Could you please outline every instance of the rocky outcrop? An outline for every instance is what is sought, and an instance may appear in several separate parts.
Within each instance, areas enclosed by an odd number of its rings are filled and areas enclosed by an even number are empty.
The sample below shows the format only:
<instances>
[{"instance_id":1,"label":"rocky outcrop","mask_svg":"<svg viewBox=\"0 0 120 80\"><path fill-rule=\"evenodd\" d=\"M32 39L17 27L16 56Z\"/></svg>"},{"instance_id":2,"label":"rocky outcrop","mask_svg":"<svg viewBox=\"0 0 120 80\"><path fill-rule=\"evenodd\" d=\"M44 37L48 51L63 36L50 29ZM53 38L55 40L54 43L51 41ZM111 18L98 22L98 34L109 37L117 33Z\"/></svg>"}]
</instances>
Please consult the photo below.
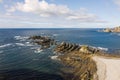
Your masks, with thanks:
<instances>
[{"instance_id":1,"label":"rocky outcrop","mask_svg":"<svg viewBox=\"0 0 120 80\"><path fill-rule=\"evenodd\" d=\"M112 32L110 28L105 28L107 29L103 29L103 32Z\"/></svg>"},{"instance_id":2,"label":"rocky outcrop","mask_svg":"<svg viewBox=\"0 0 120 80\"><path fill-rule=\"evenodd\" d=\"M46 36L31 36L29 39L34 43L38 45L41 45L43 49L44 47L44 49L47 48L51 47L51 45L55 45L56 43L56 41L55 40L50 38Z\"/></svg>"},{"instance_id":3,"label":"rocky outcrop","mask_svg":"<svg viewBox=\"0 0 120 80\"><path fill-rule=\"evenodd\" d=\"M81 45L70 43L63 42L58 45L57 46L54 51L56 52L63 53L69 53L75 51L77 51L81 53L89 54L93 54L99 52L100 50L86 45Z\"/></svg>"},{"instance_id":4,"label":"rocky outcrop","mask_svg":"<svg viewBox=\"0 0 120 80\"><path fill-rule=\"evenodd\" d=\"M79 45L70 43L63 42L58 45L57 46L54 50L55 52L66 53L67 53L81 49L80 48L80 46Z\"/></svg>"},{"instance_id":5,"label":"rocky outcrop","mask_svg":"<svg viewBox=\"0 0 120 80\"><path fill-rule=\"evenodd\" d=\"M117 57L114 55L115 56L108 54L104 53L104 51L102 51L96 48L86 45L80 45L71 43L63 42L58 45L57 46L54 51L58 53L56 54L61 54L57 56L60 61L64 66L61 70L62 75L64 78L66 80L110 80L109 76L110 78L111 76L111 80L119 79L119 70L114 70L114 67L116 67L116 64L118 68L120 66L118 65L120 60L116 60ZM113 73L111 73L111 69L116 73L115 78ZM111 68L111 66L113 63L114 65ZM117 62L115 61L118 61L118 64ZM105 61L105 66L104 64ZM119 57L119 59L120 57L119 55ZM114 57L114 61L113 59ZM109 64L108 62L109 60ZM106 67L107 64L107 68ZM107 73L106 72L107 69ZM107 74L107 76L105 75ZM107 77L107 79L105 78Z\"/></svg>"},{"instance_id":6,"label":"rocky outcrop","mask_svg":"<svg viewBox=\"0 0 120 80\"><path fill-rule=\"evenodd\" d=\"M81 45L72 43L64 42L59 43L61 44L57 44L53 51L55 51L56 54L57 55L51 58L54 59L61 61L60 62L65 66L61 68L60 73L61 71L60 75L65 79L63 80L101 80L100 75L97 73L99 72L98 69L98 65L94 59L93 57L96 56L103 56L101 55L105 56L105 54L100 54L104 52L96 48L86 45ZM40 36L34 36L29 38L30 39L35 43L37 43L39 45L46 46L50 47L51 45L55 45L55 40L45 36L46 37ZM101 72L100 74L102 74Z\"/></svg>"},{"instance_id":7,"label":"rocky outcrop","mask_svg":"<svg viewBox=\"0 0 120 80\"><path fill-rule=\"evenodd\" d=\"M102 32L120 32L120 26L113 28L107 28L102 30Z\"/></svg>"},{"instance_id":8,"label":"rocky outcrop","mask_svg":"<svg viewBox=\"0 0 120 80\"><path fill-rule=\"evenodd\" d=\"M117 62L115 62L119 60L108 59L109 56L110 59L110 54L104 54L103 51L100 50L96 48L86 45L81 45L72 43L64 42L60 42L62 43L56 45L56 41L55 40L50 38L51 37L43 36L33 36L28 39L30 40L34 43L38 45L40 45L45 49L51 47L53 45L55 45L54 51L56 52L56 56L50 58L58 60L62 63L64 67L61 68L60 73L61 71L60 75L64 78L64 80L109 80L111 77L111 80L118 80L119 78L119 74L118 76L120 69L116 70L116 74L115 75L111 73L111 71L110 69L112 69L113 72L114 68L114 66L115 64L115 68L117 64L117 68L119 68L119 66ZM117 27L113 29L105 29L104 32L120 32L120 27ZM104 62L107 66L104 66L102 63ZM104 79L105 76L106 78L106 73L107 74L107 78L109 79ZM113 66L112 68L110 67L113 63L114 65ZM4 77L0 77L0 79L4 79ZM107 58L105 59L104 60L105 55ZM114 56L116 57L117 56L118 58L118 55ZM108 69L106 68L111 68L109 69ZM107 73L106 72L106 71L107 69ZM117 79L115 78L118 77ZM109 64L108 62L109 60ZM103 73L104 71L105 73ZM113 58L113 55L112 56ZM97 57L94 57L95 56ZM101 56L103 57L100 57ZM114 76L116 77L113 77Z\"/></svg>"},{"instance_id":9,"label":"rocky outcrop","mask_svg":"<svg viewBox=\"0 0 120 80\"><path fill-rule=\"evenodd\" d=\"M58 56L59 60L61 60L61 61L65 66L65 67L61 69L63 75L62 75L65 79L66 80L98 80L98 77L96 73L97 69L96 64L94 61L94 60L91 59L91 56L101 51L99 50L86 45L81 45L70 43L63 42L58 45L57 46L54 51L61 55Z\"/></svg>"}]
</instances>

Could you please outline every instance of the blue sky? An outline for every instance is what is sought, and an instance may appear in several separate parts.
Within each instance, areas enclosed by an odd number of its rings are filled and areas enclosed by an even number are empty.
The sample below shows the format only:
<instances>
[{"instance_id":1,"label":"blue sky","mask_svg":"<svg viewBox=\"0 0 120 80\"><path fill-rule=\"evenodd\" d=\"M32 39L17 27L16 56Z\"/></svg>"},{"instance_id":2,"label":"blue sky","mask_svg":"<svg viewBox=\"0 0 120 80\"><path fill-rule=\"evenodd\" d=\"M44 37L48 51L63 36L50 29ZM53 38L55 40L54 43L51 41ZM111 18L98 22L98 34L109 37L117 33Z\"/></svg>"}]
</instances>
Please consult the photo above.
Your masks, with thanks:
<instances>
[{"instance_id":1,"label":"blue sky","mask_svg":"<svg viewBox=\"0 0 120 80\"><path fill-rule=\"evenodd\" d=\"M120 24L120 15L119 17L120 9L120 0L0 0L0 28L102 28L119 26Z\"/></svg>"}]
</instances>

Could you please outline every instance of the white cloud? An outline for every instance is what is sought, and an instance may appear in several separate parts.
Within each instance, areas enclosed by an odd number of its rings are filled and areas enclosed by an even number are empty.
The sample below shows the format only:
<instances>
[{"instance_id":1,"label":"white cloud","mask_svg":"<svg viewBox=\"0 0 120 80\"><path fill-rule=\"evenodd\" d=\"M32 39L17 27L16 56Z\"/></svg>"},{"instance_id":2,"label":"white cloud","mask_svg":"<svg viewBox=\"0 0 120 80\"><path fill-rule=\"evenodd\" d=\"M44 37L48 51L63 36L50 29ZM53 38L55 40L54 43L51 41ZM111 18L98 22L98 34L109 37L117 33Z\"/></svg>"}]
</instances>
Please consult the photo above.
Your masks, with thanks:
<instances>
[{"instance_id":1,"label":"white cloud","mask_svg":"<svg viewBox=\"0 0 120 80\"><path fill-rule=\"evenodd\" d=\"M22 3L23 2L18 2L13 6L7 10L8 12L9 13L17 11L32 13L40 15L42 17L48 17L57 18L61 18L65 20L76 20L82 22L104 22L100 20L99 20L97 16L93 14L87 12L87 9L83 8L82 8L79 10L78 11L72 10L65 5L58 5L49 3L44 0L41 1L37 0L26 0Z\"/></svg>"},{"instance_id":2,"label":"white cloud","mask_svg":"<svg viewBox=\"0 0 120 80\"><path fill-rule=\"evenodd\" d=\"M61 20L49 18L46 18L38 16L21 15L7 14L0 14L0 28L89 28L98 27L96 28L101 27L103 27L103 24L104 24L105 27L105 24L107 23L91 23L90 24L82 21L82 22L75 21L71 20L63 20L63 19ZM102 26L98 26L101 25L102 25ZM89 22L88 20L87 22Z\"/></svg>"},{"instance_id":3,"label":"white cloud","mask_svg":"<svg viewBox=\"0 0 120 80\"><path fill-rule=\"evenodd\" d=\"M30 12L35 13L41 15L39 16L47 17L55 15L64 15L68 13L69 13L69 8L67 6L59 5L58 6L54 4L48 4L46 1L42 0L43 1L35 0L25 0L25 2L23 3L19 3L19 2L14 6L13 6L7 11L14 12L16 10L18 10L24 12Z\"/></svg>"},{"instance_id":4,"label":"white cloud","mask_svg":"<svg viewBox=\"0 0 120 80\"><path fill-rule=\"evenodd\" d=\"M12 7L7 10L9 12L15 12L16 8L15 10L15 7Z\"/></svg>"},{"instance_id":5,"label":"white cloud","mask_svg":"<svg viewBox=\"0 0 120 80\"><path fill-rule=\"evenodd\" d=\"M0 2L1 4L3 0L0 0Z\"/></svg>"},{"instance_id":6,"label":"white cloud","mask_svg":"<svg viewBox=\"0 0 120 80\"><path fill-rule=\"evenodd\" d=\"M120 0L113 0L115 4L118 4L116 5L120 6Z\"/></svg>"}]
</instances>

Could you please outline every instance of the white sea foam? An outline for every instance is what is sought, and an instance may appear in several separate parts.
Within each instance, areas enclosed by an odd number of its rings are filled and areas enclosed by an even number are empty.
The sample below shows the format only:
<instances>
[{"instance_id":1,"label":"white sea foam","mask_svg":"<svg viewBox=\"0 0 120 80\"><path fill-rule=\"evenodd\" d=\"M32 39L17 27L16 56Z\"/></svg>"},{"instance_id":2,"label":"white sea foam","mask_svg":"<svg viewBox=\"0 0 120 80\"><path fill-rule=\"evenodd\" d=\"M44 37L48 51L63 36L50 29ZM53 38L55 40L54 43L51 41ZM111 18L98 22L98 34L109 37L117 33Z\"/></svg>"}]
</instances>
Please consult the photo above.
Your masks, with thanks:
<instances>
[{"instance_id":1,"label":"white sea foam","mask_svg":"<svg viewBox=\"0 0 120 80\"><path fill-rule=\"evenodd\" d=\"M18 46L25 46L25 44L21 43L14 43Z\"/></svg>"},{"instance_id":2,"label":"white sea foam","mask_svg":"<svg viewBox=\"0 0 120 80\"><path fill-rule=\"evenodd\" d=\"M54 56L50 56L50 58L54 60L58 60L58 56L56 55Z\"/></svg>"},{"instance_id":3,"label":"white sea foam","mask_svg":"<svg viewBox=\"0 0 120 80\"><path fill-rule=\"evenodd\" d=\"M39 48L34 51L36 53L41 53L43 50Z\"/></svg>"},{"instance_id":4,"label":"white sea foam","mask_svg":"<svg viewBox=\"0 0 120 80\"><path fill-rule=\"evenodd\" d=\"M104 51L108 51L108 48L98 47L97 48Z\"/></svg>"},{"instance_id":5,"label":"white sea foam","mask_svg":"<svg viewBox=\"0 0 120 80\"><path fill-rule=\"evenodd\" d=\"M15 43L15 45L20 46L34 46L28 42L25 43Z\"/></svg>"},{"instance_id":6,"label":"white sea foam","mask_svg":"<svg viewBox=\"0 0 120 80\"><path fill-rule=\"evenodd\" d=\"M0 48L3 48L8 47L12 45L11 43L8 44L0 45Z\"/></svg>"},{"instance_id":7,"label":"white sea foam","mask_svg":"<svg viewBox=\"0 0 120 80\"><path fill-rule=\"evenodd\" d=\"M108 48L100 47L88 46L94 49L98 49L104 51L108 51ZM82 45L78 44L80 45L78 46L84 46Z\"/></svg>"},{"instance_id":8,"label":"white sea foam","mask_svg":"<svg viewBox=\"0 0 120 80\"><path fill-rule=\"evenodd\" d=\"M104 51L108 51L108 48L100 47L88 46L91 47L94 49L98 49Z\"/></svg>"},{"instance_id":9,"label":"white sea foam","mask_svg":"<svg viewBox=\"0 0 120 80\"><path fill-rule=\"evenodd\" d=\"M30 44L30 42L26 42L26 44Z\"/></svg>"},{"instance_id":10,"label":"white sea foam","mask_svg":"<svg viewBox=\"0 0 120 80\"><path fill-rule=\"evenodd\" d=\"M29 42L26 42L25 45L28 46L35 46Z\"/></svg>"},{"instance_id":11,"label":"white sea foam","mask_svg":"<svg viewBox=\"0 0 120 80\"><path fill-rule=\"evenodd\" d=\"M26 41L29 37L17 36L13 37L17 40L24 41Z\"/></svg>"},{"instance_id":12,"label":"white sea foam","mask_svg":"<svg viewBox=\"0 0 120 80\"><path fill-rule=\"evenodd\" d=\"M53 34L53 36L58 36L60 34Z\"/></svg>"}]
</instances>

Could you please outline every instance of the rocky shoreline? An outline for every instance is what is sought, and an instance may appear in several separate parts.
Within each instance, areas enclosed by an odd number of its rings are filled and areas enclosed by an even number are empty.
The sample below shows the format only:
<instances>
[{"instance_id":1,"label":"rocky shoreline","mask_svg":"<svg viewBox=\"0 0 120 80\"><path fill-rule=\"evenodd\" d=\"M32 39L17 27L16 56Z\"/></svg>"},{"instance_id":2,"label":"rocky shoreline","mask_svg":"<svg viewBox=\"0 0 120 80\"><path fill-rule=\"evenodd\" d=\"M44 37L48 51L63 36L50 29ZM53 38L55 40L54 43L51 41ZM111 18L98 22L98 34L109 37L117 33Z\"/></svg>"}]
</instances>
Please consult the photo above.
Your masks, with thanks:
<instances>
[{"instance_id":1,"label":"rocky shoreline","mask_svg":"<svg viewBox=\"0 0 120 80\"><path fill-rule=\"evenodd\" d=\"M98 74L99 69L99 65L103 65L103 63L97 64L99 60L93 57L96 57L94 56L100 57L102 56L103 57L102 60L104 60L104 58L120 58L120 56L116 55L114 55L106 54L106 52L97 48L92 47L87 45L82 45L71 43L66 42L62 42L58 44L52 44L56 41L54 40L49 38L43 37L38 36L40 37L35 36L37 37L31 37L29 38L33 40L34 41L39 45L45 46L49 46L44 48L48 48L52 46L53 45L55 45L55 49L54 47L53 52L55 52L55 55L58 55L57 59L66 67L62 68L61 69L61 76L66 80L99 80L103 79L104 80L108 80L106 79L101 78L101 74L102 76L103 77L102 73L100 74ZM102 71L104 71L108 68L106 68ZM38 42L35 41L37 38ZM112 66L110 65L106 64L108 65L106 66ZM109 77L109 76L110 75L106 76ZM105 75L104 77L106 77Z\"/></svg>"},{"instance_id":2,"label":"rocky shoreline","mask_svg":"<svg viewBox=\"0 0 120 80\"><path fill-rule=\"evenodd\" d=\"M97 71L97 69L95 61L92 60L91 56L92 56L98 53L103 52L101 50L94 48L91 47L86 45L79 45L70 43L62 42L61 44L57 45L57 46L54 51L57 53L61 54L63 54L58 57L61 62L67 67L63 69L62 68L63 74L63 78L64 76L65 80L98 80L98 77L96 73ZM71 76L72 74L72 78Z\"/></svg>"}]
</instances>

